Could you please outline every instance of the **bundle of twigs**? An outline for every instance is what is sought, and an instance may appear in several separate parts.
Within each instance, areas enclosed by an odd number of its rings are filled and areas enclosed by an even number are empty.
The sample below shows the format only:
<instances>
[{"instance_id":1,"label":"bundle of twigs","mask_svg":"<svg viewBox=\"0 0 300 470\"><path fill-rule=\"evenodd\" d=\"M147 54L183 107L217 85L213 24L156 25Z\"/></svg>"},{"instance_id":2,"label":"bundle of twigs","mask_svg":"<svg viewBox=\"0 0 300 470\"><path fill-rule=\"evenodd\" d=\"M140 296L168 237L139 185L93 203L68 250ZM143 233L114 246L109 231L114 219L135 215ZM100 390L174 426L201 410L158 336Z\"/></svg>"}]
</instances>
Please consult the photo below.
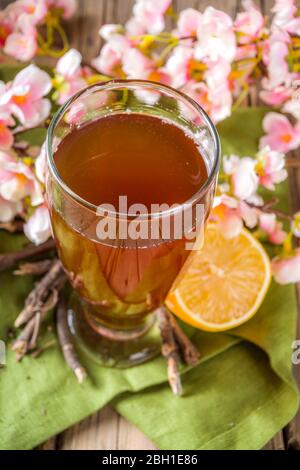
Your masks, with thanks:
<instances>
[{"instance_id":1,"label":"bundle of twigs","mask_svg":"<svg viewBox=\"0 0 300 470\"><path fill-rule=\"evenodd\" d=\"M46 347L38 348L38 340L42 324L50 310L57 306L55 320L58 340L65 360L76 376L80 384L87 375L85 370L79 361L71 337L67 320L67 305L63 291L67 278L59 258L53 258L40 261L27 262L20 264L14 272L17 275L28 275L41 276L25 300L24 307L17 317L14 327L23 329L13 343L12 347L19 362L27 353L37 357ZM167 361L169 383L174 394L180 395L182 391L180 376L180 358L188 365L193 365L199 360L199 352L182 330L173 316L165 307L160 307L157 312L162 340L162 353ZM21 261L50 251L55 248L54 241L50 240L39 246L29 245L17 252L0 255L0 271L12 268Z\"/></svg>"},{"instance_id":2,"label":"bundle of twigs","mask_svg":"<svg viewBox=\"0 0 300 470\"><path fill-rule=\"evenodd\" d=\"M180 367L180 357L188 365L194 365L198 362L200 355L198 350L183 331L173 316L165 307L161 307L157 312L162 340L162 355L167 359L168 373L168 380L172 390L175 395L182 395L182 388L179 369Z\"/></svg>"}]
</instances>

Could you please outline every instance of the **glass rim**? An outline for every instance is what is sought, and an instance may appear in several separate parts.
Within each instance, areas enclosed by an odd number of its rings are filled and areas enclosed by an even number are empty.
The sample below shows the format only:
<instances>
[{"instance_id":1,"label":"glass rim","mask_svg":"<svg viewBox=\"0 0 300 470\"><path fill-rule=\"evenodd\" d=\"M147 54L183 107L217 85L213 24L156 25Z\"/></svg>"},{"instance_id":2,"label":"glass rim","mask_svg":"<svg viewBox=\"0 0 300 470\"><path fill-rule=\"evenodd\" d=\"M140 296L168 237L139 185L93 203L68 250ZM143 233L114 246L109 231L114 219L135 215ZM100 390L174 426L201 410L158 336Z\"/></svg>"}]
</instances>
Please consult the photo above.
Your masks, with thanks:
<instances>
[{"instance_id":1,"label":"glass rim","mask_svg":"<svg viewBox=\"0 0 300 470\"><path fill-rule=\"evenodd\" d=\"M140 214L139 219L162 217L172 215L181 210L187 205L194 205L209 189L220 166L221 148L220 139L216 127L206 112L195 100L184 93L169 86L153 81L137 79L114 79L104 82L95 83L84 88L75 94L64 103L57 111L54 115L47 130L46 143L47 166L49 167L52 175L61 188L73 199L78 203L88 209L95 211L100 207L88 201L80 196L68 186L60 176L54 160L54 156L52 151L53 137L56 126L60 119L70 106L74 102L88 91L94 89L100 91L109 91L128 86L135 87L141 86L144 88L151 88L157 91L166 92L176 98L186 102L193 107L205 122L213 139L215 148L213 165L206 181L190 198L174 207L154 213ZM136 215L128 214L117 211L104 210L108 215L116 217L136 218Z\"/></svg>"}]
</instances>

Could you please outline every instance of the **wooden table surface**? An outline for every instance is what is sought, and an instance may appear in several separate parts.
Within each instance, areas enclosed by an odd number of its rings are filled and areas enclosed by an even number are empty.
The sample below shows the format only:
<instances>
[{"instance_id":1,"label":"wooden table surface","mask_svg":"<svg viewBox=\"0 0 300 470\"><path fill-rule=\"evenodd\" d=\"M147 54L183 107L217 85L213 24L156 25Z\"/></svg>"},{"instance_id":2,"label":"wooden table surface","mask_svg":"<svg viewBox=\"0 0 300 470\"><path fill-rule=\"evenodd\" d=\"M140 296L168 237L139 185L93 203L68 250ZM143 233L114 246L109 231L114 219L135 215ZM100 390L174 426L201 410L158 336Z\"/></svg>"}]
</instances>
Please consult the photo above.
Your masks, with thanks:
<instances>
[{"instance_id":1,"label":"wooden table surface","mask_svg":"<svg viewBox=\"0 0 300 470\"><path fill-rule=\"evenodd\" d=\"M145 450L155 449L154 445L140 431L117 414L109 405L102 410L62 433L52 438L41 446L40 449L73 450L79 449L96 450L132 450L136 449ZM78 0L78 8L75 17L67 23L66 28L72 46L81 51L87 63L98 54L101 42L98 32L101 25L107 23L124 23L130 16L134 0ZM292 422L272 438L265 448L269 450L300 449L300 411ZM223 10L233 16L241 9L241 0L173 0L173 6L175 10L179 11L187 7L192 7L203 11L206 6L210 5ZM294 210L300 210L300 169L292 169L289 175L291 198ZM255 0L260 5L264 13L268 14L273 4L273 0ZM246 104L251 105L258 104L257 93L253 89ZM300 365L294 371L300 388ZM10 2L6 0L0 0L0 8ZM300 286L297 290L298 306L300 297ZM298 331L297 338L300 338L300 323L298 320ZM300 158L299 150L296 157ZM172 27L171 19L169 26Z\"/></svg>"}]
</instances>

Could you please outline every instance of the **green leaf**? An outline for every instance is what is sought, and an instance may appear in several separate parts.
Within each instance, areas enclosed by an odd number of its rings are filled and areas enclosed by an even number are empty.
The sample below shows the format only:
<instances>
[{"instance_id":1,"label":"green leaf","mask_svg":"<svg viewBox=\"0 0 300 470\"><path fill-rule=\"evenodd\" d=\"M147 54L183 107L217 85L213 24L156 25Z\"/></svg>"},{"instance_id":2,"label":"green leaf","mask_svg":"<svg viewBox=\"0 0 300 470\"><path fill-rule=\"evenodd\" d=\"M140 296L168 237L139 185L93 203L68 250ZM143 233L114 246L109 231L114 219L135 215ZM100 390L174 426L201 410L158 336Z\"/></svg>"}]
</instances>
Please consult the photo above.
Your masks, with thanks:
<instances>
[{"instance_id":1,"label":"green leaf","mask_svg":"<svg viewBox=\"0 0 300 470\"><path fill-rule=\"evenodd\" d=\"M241 108L235 111L230 117L218 124L217 128L221 139L222 149L222 154L225 155L236 154L240 156L254 156L258 149L259 139L263 135L262 124L262 120L266 113L270 111L270 109L266 107L255 107L251 108Z\"/></svg>"},{"instance_id":2,"label":"green leaf","mask_svg":"<svg viewBox=\"0 0 300 470\"><path fill-rule=\"evenodd\" d=\"M45 140L47 132L48 131L44 128L33 128L35 129L30 129L18 134L17 140L20 141L20 140L24 140L33 146L41 146Z\"/></svg>"},{"instance_id":3,"label":"green leaf","mask_svg":"<svg viewBox=\"0 0 300 470\"><path fill-rule=\"evenodd\" d=\"M27 63L13 62L6 62L1 64L0 71L0 81L8 82L9 81L13 80L13 79L17 74L18 73L27 66L31 64ZM51 75L52 73L52 68L48 66L36 64L38 66L49 74Z\"/></svg>"}]
</instances>

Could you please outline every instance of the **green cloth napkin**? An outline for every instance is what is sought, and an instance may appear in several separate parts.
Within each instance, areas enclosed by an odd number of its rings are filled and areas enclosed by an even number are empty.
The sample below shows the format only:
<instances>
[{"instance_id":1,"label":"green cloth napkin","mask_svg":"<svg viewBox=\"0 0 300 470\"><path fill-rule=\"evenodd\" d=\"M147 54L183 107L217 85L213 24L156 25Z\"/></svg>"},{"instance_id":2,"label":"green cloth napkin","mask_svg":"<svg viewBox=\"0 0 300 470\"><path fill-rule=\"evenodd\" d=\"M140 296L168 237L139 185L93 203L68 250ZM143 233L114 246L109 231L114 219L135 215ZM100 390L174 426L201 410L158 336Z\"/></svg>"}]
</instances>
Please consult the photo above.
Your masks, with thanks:
<instances>
[{"instance_id":1,"label":"green cloth napkin","mask_svg":"<svg viewBox=\"0 0 300 470\"><path fill-rule=\"evenodd\" d=\"M298 393L291 372L291 345L295 336L296 320L296 306L294 286L281 286L273 284L260 310L248 323L225 334L207 333L189 329L202 354L200 365L192 369L182 367L184 394L181 398L173 397L166 381L166 361L160 357L145 364L125 370L104 369L89 362L85 362L90 378L82 385L78 385L74 377L65 364L57 346L49 349L37 359L27 357L17 364L8 344L6 367L0 369L0 449L30 449L111 402L122 415L135 424L161 449L259 449L296 414L298 406ZM235 153L241 155L252 155L256 152L261 129L261 121L266 109L241 109L219 126L224 153ZM17 315L33 282L30 278L14 277L11 272L0 274L0 338L5 338L7 330ZM0 253L17 249L25 243L23 236L10 236L1 232L0 241ZM282 185L279 191L284 211L288 208L287 185ZM45 328L44 341L55 338L54 333Z\"/></svg>"}]
</instances>

